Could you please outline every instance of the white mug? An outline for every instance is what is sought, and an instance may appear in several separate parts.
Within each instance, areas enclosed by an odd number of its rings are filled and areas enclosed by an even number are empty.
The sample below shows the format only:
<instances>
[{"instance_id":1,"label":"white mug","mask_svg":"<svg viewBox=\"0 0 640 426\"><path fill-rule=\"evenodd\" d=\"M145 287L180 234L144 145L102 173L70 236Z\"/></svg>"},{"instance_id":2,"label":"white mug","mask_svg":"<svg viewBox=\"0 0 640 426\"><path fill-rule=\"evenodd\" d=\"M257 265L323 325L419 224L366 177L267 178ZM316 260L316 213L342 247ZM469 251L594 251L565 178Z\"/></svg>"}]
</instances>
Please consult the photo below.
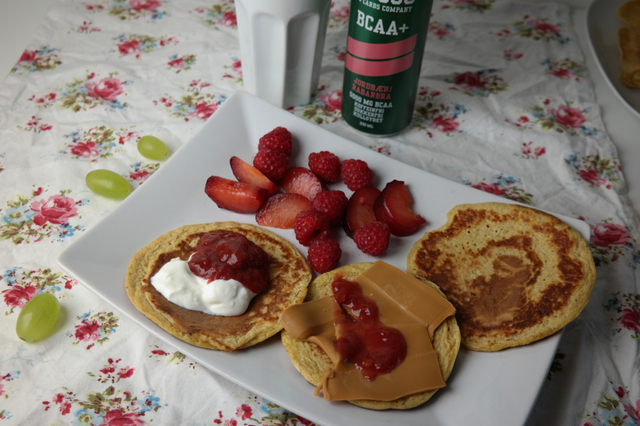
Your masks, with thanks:
<instances>
[{"instance_id":1,"label":"white mug","mask_svg":"<svg viewBox=\"0 0 640 426\"><path fill-rule=\"evenodd\" d=\"M284 108L307 103L318 85L331 0L235 0L237 21L239 34L243 81L245 90L279 107Z\"/></svg>"}]
</instances>

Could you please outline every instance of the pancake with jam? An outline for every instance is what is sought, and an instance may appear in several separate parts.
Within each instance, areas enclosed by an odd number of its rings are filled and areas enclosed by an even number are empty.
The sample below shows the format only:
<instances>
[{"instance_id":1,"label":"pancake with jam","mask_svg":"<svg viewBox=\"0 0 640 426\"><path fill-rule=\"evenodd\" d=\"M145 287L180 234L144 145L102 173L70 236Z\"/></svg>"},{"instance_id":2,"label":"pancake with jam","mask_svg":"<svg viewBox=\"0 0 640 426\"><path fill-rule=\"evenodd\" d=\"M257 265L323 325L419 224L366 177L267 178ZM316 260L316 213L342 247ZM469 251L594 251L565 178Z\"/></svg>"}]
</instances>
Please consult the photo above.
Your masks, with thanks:
<instances>
[{"instance_id":1,"label":"pancake with jam","mask_svg":"<svg viewBox=\"0 0 640 426\"><path fill-rule=\"evenodd\" d=\"M437 390L443 387L451 372L460 347L460 332L455 319L453 307L433 283L417 279L381 261L374 263L362 263L347 265L318 276L310 285L305 303L291 307L283 316L285 327L281 334L283 344L295 368L308 382L316 387L316 395L322 394L326 400L343 400L360 407L374 410L407 409L421 405L431 398ZM383 371L371 381L371 370L385 367L385 360L373 357L375 364L367 371L367 365L371 365L366 358L358 364L358 357L345 361L343 355L335 350L338 340L353 341L351 336L340 329L340 314L345 308L336 301L341 298L332 288L342 281L360 283L363 295L371 298L376 304L375 308L384 327L397 327L406 340L405 358L389 372ZM344 303L351 308L351 315L360 310L358 299L346 299ZM361 352L380 353L376 347L372 346ZM393 335L384 330L385 340ZM390 312L395 308L400 312Z\"/></svg>"},{"instance_id":2,"label":"pancake with jam","mask_svg":"<svg viewBox=\"0 0 640 426\"><path fill-rule=\"evenodd\" d=\"M528 207L504 203L481 203L455 206L447 215L447 223L437 230L425 234L413 247L408 257L407 269L410 273L436 283L455 307L462 335L462 343L467 349L482 351L494 351L535 342L560 330L577 316L587 304L596 276L595 266L586 240L574 229L554 216Z\"/></svg>"},{"instance_id":3,"label":"pancake with jam","mask_svg":"<svg viewBox=\"0 0 640 426\"><path fill-rule=\"evenodd\" d=\"M293 245L283 238L269 231L253 225L230 222L215 223L183 226L161 236L139 251L130 262L126 278L126 290L131 301L138 310L170 334L186 342L199 347L230 351L254 345L274 335L282 329L281 314L290 305L300 303L304 300L312 273L307 261ZM197 243L207 233L229 231L242 235L265 251L269 259L269 280L264 289L253 298L244 314L236 316L218 316L184 308L169 301L151 285L150 280L164 264L177 257L186 261L194 251Z\"/></svg>"}]
</instances>

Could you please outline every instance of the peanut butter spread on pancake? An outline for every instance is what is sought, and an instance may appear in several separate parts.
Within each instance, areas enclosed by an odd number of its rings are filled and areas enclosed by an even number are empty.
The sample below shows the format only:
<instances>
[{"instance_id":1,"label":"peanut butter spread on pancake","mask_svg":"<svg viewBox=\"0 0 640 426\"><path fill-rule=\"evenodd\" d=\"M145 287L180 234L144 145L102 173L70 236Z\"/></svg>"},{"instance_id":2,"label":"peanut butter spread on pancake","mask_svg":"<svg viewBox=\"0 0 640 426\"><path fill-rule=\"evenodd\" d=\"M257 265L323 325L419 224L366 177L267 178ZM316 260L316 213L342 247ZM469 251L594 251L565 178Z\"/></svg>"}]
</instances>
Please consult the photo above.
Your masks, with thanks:
<instances>
[{"instance_id":1,"label":"peanut butter spread on pancake","mask_svg":"<svg viewBox=\"0 0 640 426\"><path fill-rule=\"evenodd\" d=\"M235 350L256 344L279 332L282 328L280 317L286 307L303 301L311 278L311 269L302 255L288 241L269 231L255 226L230 222L185 226L161 236L139 252L132 260L127 274L126 287L132 303L151 320L176 337L200 347L225 350ZM206 233L223 229L241 234L267 252L270 260L270 278L266 288L253 299L245 313L238 316L217 316L183 308L169 301L150 284L150 279L164 264L177 257L187 261L200 237Z\"/></svg>"},{"instance_id":2,"label":"peanut butter spread on pancake","mask_svg":"<svg viewBox=\"0 0 640 426\"><path fill-rule=\"evenodd\" d=\"M530 343L552 334L562 328L577 316L586 305L595 280L595 266L586 241L577 231L555 217L531 208L503 203L484 203L457 206L447 214L448 221L442 228L426 234L415 244L408 258L408 271L436 283L455 307L464 346L474 350L492 351Z\"/></svg>"}]
</instances>

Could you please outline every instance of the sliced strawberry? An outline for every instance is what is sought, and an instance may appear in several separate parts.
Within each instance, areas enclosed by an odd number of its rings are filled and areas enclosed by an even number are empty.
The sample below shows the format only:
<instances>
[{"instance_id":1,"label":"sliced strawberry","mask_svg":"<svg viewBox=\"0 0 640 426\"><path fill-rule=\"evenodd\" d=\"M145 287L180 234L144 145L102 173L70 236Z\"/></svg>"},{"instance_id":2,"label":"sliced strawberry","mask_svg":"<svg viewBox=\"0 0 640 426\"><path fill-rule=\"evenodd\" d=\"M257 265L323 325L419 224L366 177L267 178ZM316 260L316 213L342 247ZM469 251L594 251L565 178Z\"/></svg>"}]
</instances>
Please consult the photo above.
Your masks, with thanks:
<instances>
[{"instance_id":1,"label":"sliced strawberry","mask_svg":"<svg viewBox=\"0 0 640 426\"><path fill-rule=\"evenodd\" d=\"M425 219L414 213L410 206L412 199L407 187L402 181L395 180L388 183L376 200L374 206L374 213L377 220L386 223L389 227L391 234L397 236L405 236L413 234L421 224L427 223Z\"/></svg>"},{"instance_id":2,"label":"sliced strawberry","mask_svg":"<svg viewBox=\"0 0 640 426\"><path fill-rule=\"evenodd\" d=\"M269 192L265 189L248 183L238 182L228 179L216 176L211 176L207 181L205 187L205 193L221 208L240 213L256 213L264 201L269 196Z\"/></svg>"},{"instance_id":3,"label":"sliced strawberry","mask_svg":"<svg viewBox=\"0 0 640 426\"><path fill-rule=\"evenodd\" d=\"M260 208L256 214L256 221L258 225L284 229L293 229L295 218L300 211L313 210L312 203L303 195L292 193L286 193L282 194L275 194L265 200L264 204Z\"/></svg>"},{"instance_id":4,"label":"sliced strawberry","mask_svg":"<svg viewBox=\"0 0 640 426\"><path fill-rule=\"evenodd\" d=\"M249 183L268 190L270 195L272 195L277 191L278 187L258 169L238 157L234 156L230 159L231 168L234 175L239 182Z\"/></svg>"},{"instance_id":5,"label":"sliced strawberry","mask_svg":"<svg viewBox=\"0 0 640 426\"><path fill-rule=\"evenodd\" d=\"M376 199L380 195L381 191L373 187L364 187L354 192L349 200L345 214L344 225L344 229L348 236L352 238L356 230L368 223L376 221L376 219L373 208Z\"/></svg>"},{"instance_id":6,"label":"sliced strawberry","mask_svg":"<svg viewBox=\"0 0 640 426\"><path fill-rule=\"evenodd\" d=\"M288 193L294 193L302 195L312 201L318 193L323 191L322 183L318 177L310 170L303 167L292 167L286 171L280 183L281 188Z\"/></svg>"}]
</instances>

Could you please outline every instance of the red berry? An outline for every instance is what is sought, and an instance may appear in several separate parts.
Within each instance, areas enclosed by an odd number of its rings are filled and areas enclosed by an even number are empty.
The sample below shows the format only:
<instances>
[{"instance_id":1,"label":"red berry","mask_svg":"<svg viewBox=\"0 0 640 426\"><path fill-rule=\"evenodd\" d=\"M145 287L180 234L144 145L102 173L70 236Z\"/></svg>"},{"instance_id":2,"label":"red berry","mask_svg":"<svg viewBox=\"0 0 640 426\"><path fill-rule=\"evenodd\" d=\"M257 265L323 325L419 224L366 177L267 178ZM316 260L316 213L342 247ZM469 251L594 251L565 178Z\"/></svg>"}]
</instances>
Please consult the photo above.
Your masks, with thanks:
<instances>
[{"instance_id":1,"label":"red berry","mask_svg":"<svg viewBox=\"0 0 640 426\"><path fill-rule=\"evenodd\" d=\"M306 211L303 211L297 214L294 221L294 230L296 238L300 244L309 247L314 239L321 235L325 235L325 232L328 231L329 226L325 218L319 213L313 210Z\"/></svg>"},{"instance_id":2,"label":"red berry","mask_svg":"<svg viewBox=\"0 0 640 426\"><path fill-rule=\"evenodd\" d=\"M266 199L262 204L256 214L256 221L258 225L284 229L293 229L295 218L301 211L309 210L313 210L311 202L305 197L299 194L285 193L283 194L277 193Z\"/></svg>"},{"instance_id":3,"label":"red berry","mask_svg":"<svg viewBox=\"0 0 640 426\"><path fill-rule=\"evenodd\" d=\"M336 183L340 178L340 159L334 154L327 151L323 151L315 153L310 153L308 161L309 169L313 172L323 181L329 183Z\"/></svg>"},{"instance_id":4,"label":"red berry","mask_svg":"<svg viewBox=\"0 0 640 426\"><path fill-rule=\"evenodd\" d=\"M355 191L361 188L371 186L373 181L374 173L371 171L366 162L354 159L350 159L342 162L341 167L341 176L344 182L350 190Z\"/></svg>"},{"instance_id":5,"label":"red berry","mask_svg":"<svg viewBox=\"0 0 640 426\"><path fill-rule=\"evenodd\" d=\"M315 210L323 215L331 225L339 224L342 220L345 209L349 201L343 191L337 190L332 191L324 191L317 194L313 201L313 206Z\"/></svg>"},{"instance_id":6,"label":"red berry","mask_svg":"<svg viewBox=\"0 0 640 426\"><path fill-rule=\"evenodd\" d=\"M339 243L336 241L326 237L324 238L318 238L313 241L308 251L308 260L313 269L320 273L324 273L333 269L338 265L342 252Z\"/></svg>"},{"instance_id":7,"label":"red berry","mask_svg":"<svg viewBox=\"0 0 640 426\"><path fill-rule=\"evenodd\" d=\"M290 159L284 152L275 150L262 150L257 153L253 160L253 165L269 179L276 182L282 179L288 167Z\"/></svg>"},{"instance_id":8,"label":"red berry","mask_svg":"<svg viewBox=\"0 0 640 426\"><path fill-rule=\"evenodd\" d=\"M288 156L290 155L292 147L292 135L285 127L277 127L266 134L259 139L258 149L259 151L268 150L275 150L283 152Z\"/></svg>"},{"instance_id":9,"label":"red berry","mask_svg":"<svg viewBox=\"0 0 640 426\"><path fill-rule=\"evenodd\" d=\"M357 229L354 234L354 241L359 249L364 253L373 256L380 256L387 250L390 238L389 226L381 222L375 221L374 222L370 222Z\"/></svg>"}]
</instances>

